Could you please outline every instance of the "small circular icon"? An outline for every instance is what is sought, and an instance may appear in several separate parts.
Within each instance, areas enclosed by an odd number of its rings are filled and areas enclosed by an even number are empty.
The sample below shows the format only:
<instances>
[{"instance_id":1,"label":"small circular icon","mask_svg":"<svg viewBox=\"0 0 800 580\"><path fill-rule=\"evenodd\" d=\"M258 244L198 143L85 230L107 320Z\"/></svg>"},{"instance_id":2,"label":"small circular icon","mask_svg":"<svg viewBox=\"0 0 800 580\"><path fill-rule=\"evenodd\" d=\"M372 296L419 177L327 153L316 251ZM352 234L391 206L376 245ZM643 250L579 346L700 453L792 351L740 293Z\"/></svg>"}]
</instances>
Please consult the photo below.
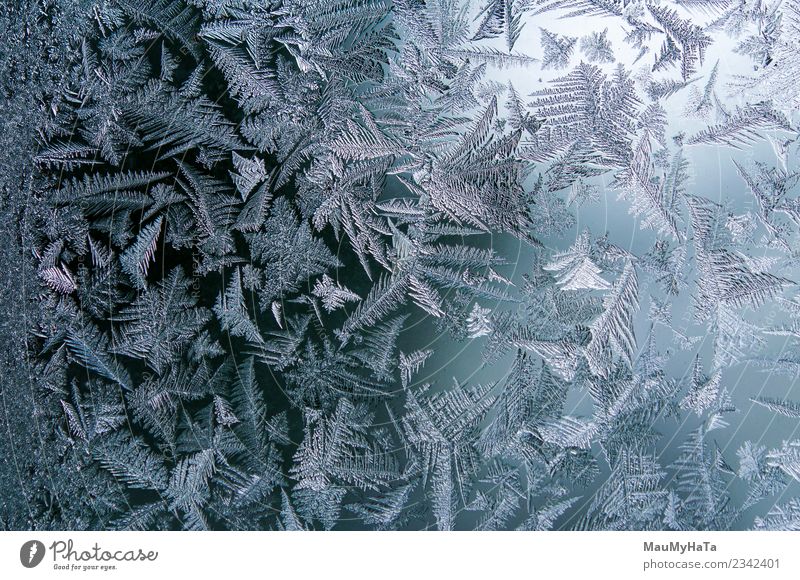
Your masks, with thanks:
<instances>
[{"instance_id":1,"label":"small circular icon","mask_svg":"<svg viewBox=\"0 0 800 580\"><path fill-rule=\"evenodd\" d=\"M27 568L33 568L40 564L45 555L45 547L43 543L37 540L32 540L24 543L20 550L20 560L23 566Z\"/></svg>"}]
</instances>

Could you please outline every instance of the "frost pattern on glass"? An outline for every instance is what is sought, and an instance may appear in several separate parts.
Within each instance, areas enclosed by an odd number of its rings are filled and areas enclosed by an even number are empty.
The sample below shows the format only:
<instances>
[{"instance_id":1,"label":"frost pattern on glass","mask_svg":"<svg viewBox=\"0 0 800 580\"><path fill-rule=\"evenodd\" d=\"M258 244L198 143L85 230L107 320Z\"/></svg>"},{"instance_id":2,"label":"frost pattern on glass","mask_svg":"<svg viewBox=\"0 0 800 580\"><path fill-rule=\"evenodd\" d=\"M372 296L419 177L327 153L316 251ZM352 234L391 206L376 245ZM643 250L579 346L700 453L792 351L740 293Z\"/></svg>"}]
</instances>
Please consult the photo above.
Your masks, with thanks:
<instances>
[{"instance_id":1,"label":"frost pattern on glass","mask_svg":"<svg viewBox=\"0 0 800 580\"><path fill-rule=\"evenodd\" d=\"M55 3L46 32L62 43L29 81L36 151L22 156L35 210L26 225L36 277L36 315L25 330L36 440L8 439L33 474L17 499L4 502L0 527L119 529L584 529L588 530L799 529L800 396L791 392L800 369L798 105L800 6L789 0L490 0L471 5L463 0L107 0ZM18 465L5 464L3 486L25 479ZM22 50L2 66L25 69Z\"/></svg>"}]
</instances>

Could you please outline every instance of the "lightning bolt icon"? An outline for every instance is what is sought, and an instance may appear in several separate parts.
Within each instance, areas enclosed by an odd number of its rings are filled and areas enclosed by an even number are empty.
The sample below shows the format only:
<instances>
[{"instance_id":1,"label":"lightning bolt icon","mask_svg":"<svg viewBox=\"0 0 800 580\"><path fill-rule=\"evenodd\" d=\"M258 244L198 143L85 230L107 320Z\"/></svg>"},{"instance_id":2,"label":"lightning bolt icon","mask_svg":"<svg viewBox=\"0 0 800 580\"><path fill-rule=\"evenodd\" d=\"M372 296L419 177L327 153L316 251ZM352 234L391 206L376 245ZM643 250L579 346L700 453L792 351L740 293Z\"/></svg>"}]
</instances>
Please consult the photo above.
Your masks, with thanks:
<instances>
[{"instance_id":1,"label":"lightning bolt icon","mask_svg":"<svg viewBox=\"0 0 800 580\"><path fill-rule=\"evenodd\" d=\"M29 558L29 562L27 563L31 563L33 560L38 551L38 545L35 543L33 543L30 548Z\"/></svg>"}]
</instances>

